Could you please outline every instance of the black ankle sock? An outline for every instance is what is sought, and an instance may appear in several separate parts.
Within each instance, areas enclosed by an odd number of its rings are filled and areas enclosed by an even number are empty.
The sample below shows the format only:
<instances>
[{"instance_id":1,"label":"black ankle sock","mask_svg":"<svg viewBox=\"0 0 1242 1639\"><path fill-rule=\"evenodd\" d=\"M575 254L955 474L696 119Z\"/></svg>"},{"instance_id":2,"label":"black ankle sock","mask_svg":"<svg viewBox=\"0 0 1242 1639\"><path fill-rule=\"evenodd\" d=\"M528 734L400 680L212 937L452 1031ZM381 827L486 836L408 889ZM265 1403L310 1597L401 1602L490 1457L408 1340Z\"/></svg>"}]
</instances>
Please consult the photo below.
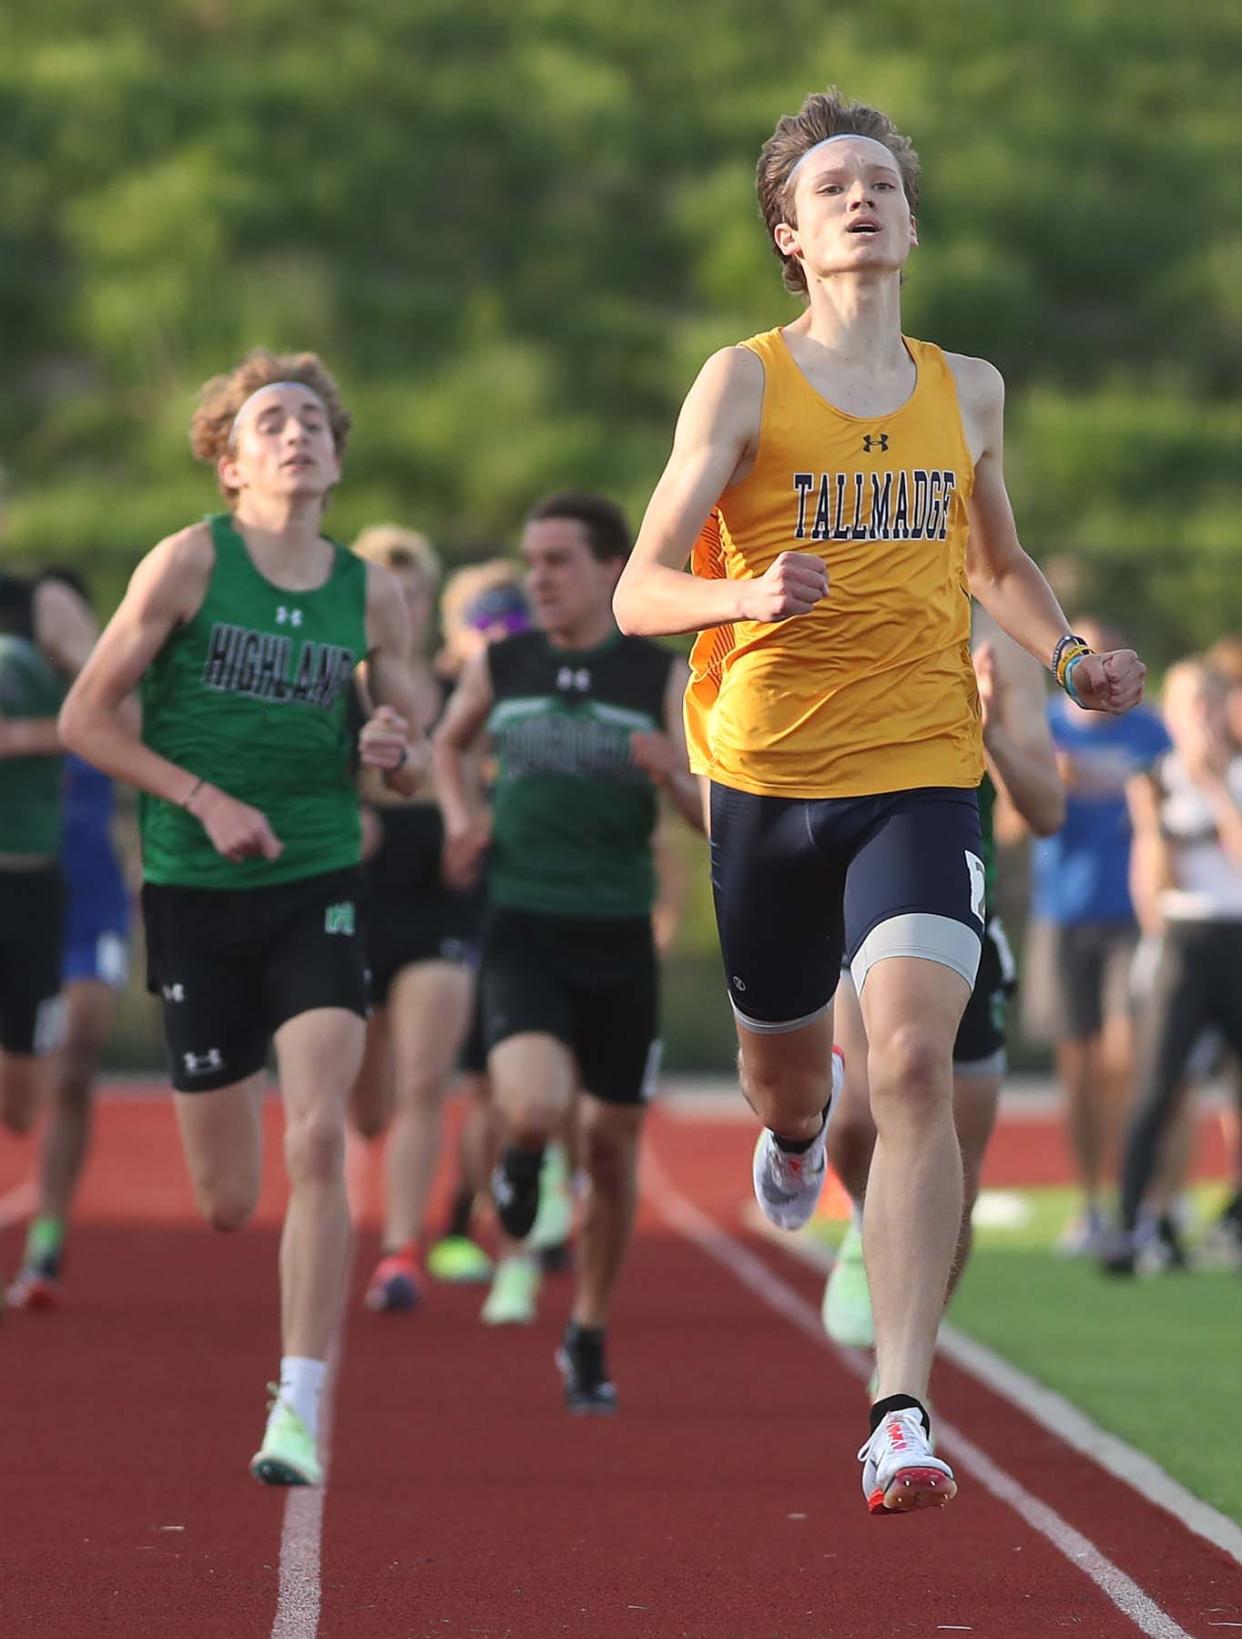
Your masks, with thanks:
<instances>
[{"instance_id":1,"label":"black ankle sock","mask_svg":"<svg viewBox=\"0 0 1242 1639\"><path fill-rule=\"evenodd\" d=\"M930 1435L930 1421L927 1411L920 1401L910 1395L898 1394L879 1399L870 1409L870 1429L873 1434L885 1416L892 1412L908 1409L918 1410L926 1432Z\"/></svg>"},{"instance_id":2,"label":"black ankle sock","mask_svg":"<svg viewBox=\"0 0 1242 1639\"><path fill-rule=\"evenodd\" d=\"M474 1192L464 1187L459 1189L452 1201L446 1229L446 1238L466 1238L469 1234L474 1202Z\"/></svg>"},{"instance_id":3,"label":"black ankle sock","mask_svg":"<svg viewBox=\"0 0 1242 1639\"><path fill-rule=\"evenodd\" d=\"M787 1138L773 1131L773 1137L777 1146L783 1153L796 1155L806 1153L819 1136L827 1119L828 1106L825 1106L821 1119L821 1126L811 1138L804 1140L798 1140Z\"/></svg>"},{"instance_id":4,"label":"black ankle sock","mask_svg":"<svg viewBox=\"0 0 1242 1639\"><path fill-rule=\"evenodd\" d=\"M572 1320L567 1324L566 1341L571 1344L583 1343L589 1345L602 1346L606 1336L606 1328L602 1326L596 1327L585 1327Z\"/></svg>"},{"instance_id":5,"label":"black ankle sock","mask_svg":"<svg viewBox=\"0 0 1242 1639\"><path fill-rule=\"evenodd\" d=\"M502 1159L503 1170L514 1180L527 1182L538 1179L544 1161L544 1145L534 1150L513 1145L505 1150Z\"/></svg>"}]
</instances>

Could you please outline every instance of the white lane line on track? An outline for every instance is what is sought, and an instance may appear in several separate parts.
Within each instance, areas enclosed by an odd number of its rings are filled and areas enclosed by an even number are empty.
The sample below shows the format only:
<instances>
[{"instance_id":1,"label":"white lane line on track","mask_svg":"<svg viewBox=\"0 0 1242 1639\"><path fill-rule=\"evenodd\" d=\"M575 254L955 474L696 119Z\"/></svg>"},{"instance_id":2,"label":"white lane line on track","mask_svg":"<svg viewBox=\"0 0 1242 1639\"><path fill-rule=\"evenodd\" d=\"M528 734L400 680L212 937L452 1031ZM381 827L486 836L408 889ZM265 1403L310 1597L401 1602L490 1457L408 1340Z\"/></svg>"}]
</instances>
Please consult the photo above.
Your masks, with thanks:
<instances>
[{"instance_id":1,"label":"white lane line on track","mask_svg":"<svg viewBox=\"0 0 1242 1639\"><path fill-rule=\"evenodd\" d=\"M319 1437L319 1448L324 1470L323 1484L317 1487L290 1487L286 1493L281 1534L277 1607L271 1639L317 1639L321 1599L321 1550L324 1507L330 1468L335 1392L341 1364L340 1328L331 1351L322 1395Z\"/></svg>"},{"instance_id":2,"label":"white lane line on track","mask_svg":"<svg viewBox=\"0 0 1242 1639\"><path fill-rule=\"evenodd\" d=\"M938 1418L937 1437L990 1492L1009 1506L1086 1576L1149 1639L1192 1639L1186 1632L1098 1548L1047 1505L1040 1501L953 1426ZM865 1377L870 1369L858 1354L838 1348L825 1336L819 1314L770 1268L679 1193L649 1147L644 1158L642 1190L665 1221L709 1257L727 1269L746 1289L787 1319L812 1342L836 1356L855 1375Z\"/></svg>"},{"instance_id":3,"label":"white lane line on track","mask_svg":"<svg viewBox=\"0 0 1242 1639\"><path fill-rule=\"evenodd\" d=\"M1087 1456L1193 1532L1212 1543L1242 1565L1242 1527L1187 1490L1152 1459L1104 1429L1059 1394L1036 1381L1001 1356L945 1321L941 1326L938 1351L1008 1401L1057 1438ZM755 1209L756 1227L784 1251L826 1275L832 1264L832 1255L822 1243L797 1235L789 1236L770 1227Z\"/></svg>"}]
</instances>

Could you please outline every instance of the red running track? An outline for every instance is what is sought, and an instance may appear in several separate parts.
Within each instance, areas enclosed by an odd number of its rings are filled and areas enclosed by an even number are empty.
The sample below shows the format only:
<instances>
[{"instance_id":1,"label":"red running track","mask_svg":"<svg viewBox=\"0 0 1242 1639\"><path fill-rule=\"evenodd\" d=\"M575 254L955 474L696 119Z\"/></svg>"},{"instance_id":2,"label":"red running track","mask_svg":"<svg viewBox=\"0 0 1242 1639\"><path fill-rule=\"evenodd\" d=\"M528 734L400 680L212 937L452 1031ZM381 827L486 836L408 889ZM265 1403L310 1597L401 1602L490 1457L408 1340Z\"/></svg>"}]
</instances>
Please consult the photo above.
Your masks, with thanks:
<instances>
[{"instance_id":1,"label":"red running track","mask_svg":"<svg viewBox=\"0 0 1242 1639\"><path fill-rule=\"evenodd\" d=\"M6 1509L0 1539L0 1636L173 1636L179 1639L397 1639L401 1636L633 1636L637 1639L812 1639L964 1632L1029 1639L1068 1634L1104 1639L1144 1632L1025 1520L964 1472L960 1499L941 1515L874 1521L865 1514L853 1452L866 1430L860 1386L829 1352L766 1306L647 1205L616 1317L612 1358L624 1409L610 1424L572 1420L563 1413L551 1357L569 1299L564 1282L549 1282L535 1328L491 1333L477 1323L478 1291L437 1289L415 1317L374 1317L350 1305L317 1572L309 1550L304 1584L289 1589L296 1542L286 1543L286 1598L280 1605L282 1528L291 1496L312 1550L319 1493L263 1491L246 1475L278 1349L274 1274L279 1185L272 1177L258 1226L228 1239L194 1226L170 1112L164 1102L107 1100L73 1248L67 1307L53 1316L8 1315L0 1329ZM1148 1631L1207 1639L1242 1621L1242 1568L947 1364L935 1384L939 1410L1142 1587L1165 1626ZM745 1124L696 1125L655 1115L652 1155L699 1212L739 1241L751 1135ZM747 1243L773 1278L814 1302L818 1282L766 1244ZM359 1287L375 1238L364 1230L358 1260ZM11 1230L0 1248L10 1269L18 1241Z\"/></svg>"}]
</instances>

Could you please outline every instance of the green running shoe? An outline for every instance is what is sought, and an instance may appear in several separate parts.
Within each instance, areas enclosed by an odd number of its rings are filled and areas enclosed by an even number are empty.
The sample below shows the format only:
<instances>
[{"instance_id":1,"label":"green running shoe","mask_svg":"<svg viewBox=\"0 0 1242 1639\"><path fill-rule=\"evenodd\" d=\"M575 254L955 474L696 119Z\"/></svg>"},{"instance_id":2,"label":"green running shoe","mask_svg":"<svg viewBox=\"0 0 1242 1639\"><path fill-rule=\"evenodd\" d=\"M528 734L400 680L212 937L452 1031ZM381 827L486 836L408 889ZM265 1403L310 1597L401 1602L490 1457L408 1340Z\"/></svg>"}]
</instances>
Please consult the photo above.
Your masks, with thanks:
<instances>
[{"instance_id":1,"label":"green running shoe","mask_svg":"<svg viewBox=\"0 0 1242 1639\"><path fill-rule=\"evenodd\" d=\"M538 1209L527 1243L531 1249L540 1251L565 1246L572 1230L573 1208L567 1157L563 1144L551 1143L546 1150L539 1181Z\"/></svg>"},{"instance_id":2,"label":"green running shoe","mask_svg":"<svg viewBox=\"0 0 1242 1639\"><path fill-rule=\"evenodd\" d=\"M862 1240L858 1229L852 1221L840 1246L825 1287L822 1304L822 1319L826 1333L834 1341L843 1346L865 1348L874 1346L874 1329L868 1281L863 1256Z\"/></svg>"},{"instance_id":3,"label":"green running shoe","mask_svg":"<svg viewBox=\"0 0 1242 1639\"><path fill-rule=\"evenodd\" d=\"M315 1439L304 1421L291 1406L277 1398L269 1417L262 1446L250 1461L250 1471L261 1483L269 1485L321 1485L323 1478L323 1470L317 1454Z\"/></svg>"},{"instance_id":4,"label":"green running shoe","mask_svg":"<svg viewBox=\"0 0 1242 1639\"><path fill-rule=\"evenodd\" d=\"M448 1236L437 1242L427 1255L426 1268L432 1278L442 1282L462 1284L482 1284L487 1282L492 1272L492 1263L486 1252L467 1236Z\"/></svg>"},{"instance_id":5,"label":"green running shoe","mask_svg":"<svg viewBox=\"0 0 1242 1639\"><path fill-rule=\"evenodd\" d=\"M499 1259L496 1266L490 1290L481 1311L481 1319L485 1325L531 1325L536 1320L536 1304L540 1283L540 1269L534 1257L523 1253Z\"/></svg>"}]
</instances>

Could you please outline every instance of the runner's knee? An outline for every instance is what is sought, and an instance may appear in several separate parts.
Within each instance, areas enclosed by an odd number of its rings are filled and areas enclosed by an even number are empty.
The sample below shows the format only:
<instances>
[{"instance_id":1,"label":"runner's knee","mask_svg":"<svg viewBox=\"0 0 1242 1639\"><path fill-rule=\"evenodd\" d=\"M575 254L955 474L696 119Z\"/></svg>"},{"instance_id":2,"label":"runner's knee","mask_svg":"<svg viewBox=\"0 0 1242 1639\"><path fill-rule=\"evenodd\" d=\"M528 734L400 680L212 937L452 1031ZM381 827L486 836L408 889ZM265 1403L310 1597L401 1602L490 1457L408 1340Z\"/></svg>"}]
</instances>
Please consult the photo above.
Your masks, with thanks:
<instances>
[{"instance_id":1,"label":"runner's knee","mask_svg":"<svg viewBox=\"0 0 1242 1639\"><path fill-rule=\"evenodd\" d=\"M285 1138L285 1156L290 1183L330 1183L343 1176L344 1160L344 1122L335 1116L317 1112L298 1117L290 1116L287 1122Z\"/></svg>"},{"instance_id":2,"label":"runner's knee","mask_svg":"<svg viewBox=\"0 0 1242 1639\"><path fill-rule=\"evenodd\" d=\"M915 1115L951 1107L952 1083L952 1040L921 1024L906 1024L892 1031L881 1041L874 1042L870 1048L869 1068L872 1108L878 1126L883 1127L885 1117L901 1112Z\"/></svg>"}]
</instances>

